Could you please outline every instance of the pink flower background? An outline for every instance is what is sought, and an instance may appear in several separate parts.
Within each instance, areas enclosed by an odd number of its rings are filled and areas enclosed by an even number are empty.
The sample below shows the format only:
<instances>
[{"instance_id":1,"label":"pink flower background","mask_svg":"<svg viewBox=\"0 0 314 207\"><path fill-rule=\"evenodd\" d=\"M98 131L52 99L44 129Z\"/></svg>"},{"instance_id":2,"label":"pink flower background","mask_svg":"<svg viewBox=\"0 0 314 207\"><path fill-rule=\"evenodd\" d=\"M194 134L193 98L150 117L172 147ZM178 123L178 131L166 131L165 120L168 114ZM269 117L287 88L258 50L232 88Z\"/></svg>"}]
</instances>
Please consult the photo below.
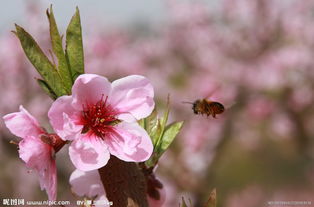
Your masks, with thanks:
<instances>
[{"instance_id":1,"label":"pink flower background","mask_svg":"<svg viewBox=\"0 0 314 207\"><path fill-rule=\"evenodd\" d=\"M246 0L222 0L215 7L199 2L184 2L169 1L165 2L165 11L166 21L159 25L145 25L139 28L134 25L112 29L104 26L84 28L84 43L86 72L104 75L111 82L122 77L135 74L147 77L154 87L156 107L160 110L164 109L167 95L170 94L171 120L185 120L184 126L175 142L159 162L157 175L164 184L166 193L166 207L178 206L181 195L191 199L196 205L206 200L212 188L216 187L219 198L219 206L230 207L252 207L265 206L266 202L278 200L314 201L314 92L314 18L313 13L314 1ZM8 30L0 35L0 116L17 111L20 103L47 128L48 124L47 113L52 101L43 93L34 80L38 75L25 57L17 39ZM18 157L17 148L8 141L18 139L11 135L1 120L0 125L0 198L24 198L30 200L46 200L46 194L40 190L36 176L26 168ZM58 185L58 200L77 200L70 192L69 178L75 168L69 158L67 149L62 149L57 155ZM44 48L47 53L50 46L46 20L43 8L30 7L27 19L23 24ZM185 101L193 101L200 98L209 98L223 103L227 110L216 119L193 115L191 105L181 103Z\"/></svg>"}]
</instances>

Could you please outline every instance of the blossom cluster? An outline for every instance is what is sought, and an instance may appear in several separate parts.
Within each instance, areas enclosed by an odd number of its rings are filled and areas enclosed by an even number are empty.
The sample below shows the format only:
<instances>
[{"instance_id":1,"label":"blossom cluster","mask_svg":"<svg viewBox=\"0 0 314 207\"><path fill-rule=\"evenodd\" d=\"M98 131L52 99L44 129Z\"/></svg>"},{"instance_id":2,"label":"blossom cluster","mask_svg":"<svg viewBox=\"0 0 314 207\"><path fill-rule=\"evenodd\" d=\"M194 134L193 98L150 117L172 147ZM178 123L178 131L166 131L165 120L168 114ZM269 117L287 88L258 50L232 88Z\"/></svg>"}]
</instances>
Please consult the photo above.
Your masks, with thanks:
<instances>
[{"instance_id":1,"label":"blossom cluster","mask_svg":"<svg viewBox=\"0 0 314 207\"><path fill-rule=\"evenodd\" d=\"M19 153L22 160L26 163L27 167L31 168L37 171L42 189L46 189L48 195L50 200L56 200L56 183L57 177L56 172L55 153L59 150L60 142L65 141L72 141L69 150L69 155L74 166L81 171L87 171L96 170L107 164L111 154L122 160L131 162L142 162L146 160L151 156L153 149L152 141L144 129L140 127L136 121L149 115L152 111L154 107L154 103L153 99L154 93L152 85L145 77L133 75L114 81L112 84L104 77L92 74L85 74L78 77L73 86L71 96L61 96L53 103L48 113L50 122L56 134L49 134L39 125L38 121L21 106L19 112L8 114L3 117L6 125L11 132L22 139L19 143Z\"/></svg>"}]
</instances>

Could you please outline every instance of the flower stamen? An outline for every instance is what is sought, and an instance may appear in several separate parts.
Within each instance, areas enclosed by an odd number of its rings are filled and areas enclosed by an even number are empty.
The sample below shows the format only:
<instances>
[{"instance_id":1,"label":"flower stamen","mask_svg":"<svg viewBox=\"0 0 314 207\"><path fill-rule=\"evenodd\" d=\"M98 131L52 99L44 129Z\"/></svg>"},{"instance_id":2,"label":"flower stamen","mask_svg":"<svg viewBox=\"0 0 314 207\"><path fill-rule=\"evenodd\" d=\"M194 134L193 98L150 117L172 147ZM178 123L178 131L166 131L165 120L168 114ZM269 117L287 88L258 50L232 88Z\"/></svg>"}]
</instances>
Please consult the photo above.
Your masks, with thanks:
<instances>
[{"instance_id":1,"label":"flower stamen","mask_svg":"<svg viewBox=\"0 0 314 207\"><path fill-rule=\"evenodd\" d=\"M112 131L112 126L119 121L116 117L118 113L118 112L113 109L111 105L107 104L108 95L104 100L104 95L102 95L100 100L94 104L89 104L87 103L83 105L82 117L82 121L84 126L81 133L85 133L90 132L94 133L97 136L103 139L106 135L107 133Z\"/></svg>"}]
</instances>

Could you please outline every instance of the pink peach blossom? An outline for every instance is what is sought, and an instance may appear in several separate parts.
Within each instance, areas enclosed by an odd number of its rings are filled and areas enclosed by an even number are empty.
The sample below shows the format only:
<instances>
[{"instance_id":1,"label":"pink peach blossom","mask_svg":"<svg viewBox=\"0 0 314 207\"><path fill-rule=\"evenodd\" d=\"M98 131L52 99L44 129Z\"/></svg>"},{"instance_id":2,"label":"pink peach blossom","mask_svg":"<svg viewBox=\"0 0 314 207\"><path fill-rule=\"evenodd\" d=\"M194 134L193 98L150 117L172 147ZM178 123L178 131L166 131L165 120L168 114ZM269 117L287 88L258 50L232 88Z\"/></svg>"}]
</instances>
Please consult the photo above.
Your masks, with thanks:
<instances>
[{"instance_id":1,"label":"pink peach blossom","mask_svg":"<svg viewBox=\"0 0 314 207\"><path fill-rule=\"evenodd\" d=\"M97 170L87 171L89 172L81 171L77 169L71 174L69 181L71 186L72 192L79 196L85 196L89 198L95 198L95 201L100 201L103 203L109 202L107 198L106 197L105 191L98 172Z\"/></svg>"},{"instance_id":2,"label":"pink peach blossom","mask_svg":"<svg viewBox=\"0 0 314 207\"><path fill-rule=\"evenodd\" d=\"M139 162L147 160L152 153L153 147L151 140L146 131L137 124L136 120L147 117L152 111L154 107L154 103L153 99L154 93L153 88L148 79L142 76L136 75L128 76L115 81L111 83L104 77L93 74L84 74L77 78L72 88L72 95L59 97L52 105L48 113L50 121L56 133L63 139L72 141L69 151L70 158L77 169L84 171L94 170L103 167L107 162L111 154L122 160L127 161Z\"/></svg>"},{"instance_id":3,"label":"pink peach blossom","mask_svg":"<svg viewBox=\"0 0 314 207\"><path fill-rule=\"evenodd\" d=\"M45 189L47 193L50 200L56 200L56 184L57 186L56 165L55 160L53 156L54 154L54 150L52 146L46 143L41 139L43 135L48 135L46 131L42 128L40 126L36 119L26 110L20 105L20 112L11 113L4 116L3 118L8 129L15 135L23 139L19 142L19 155L21 159L25 162L27 167L33 169L38 173L41 189Z\"/></svg>"}]
</instances>

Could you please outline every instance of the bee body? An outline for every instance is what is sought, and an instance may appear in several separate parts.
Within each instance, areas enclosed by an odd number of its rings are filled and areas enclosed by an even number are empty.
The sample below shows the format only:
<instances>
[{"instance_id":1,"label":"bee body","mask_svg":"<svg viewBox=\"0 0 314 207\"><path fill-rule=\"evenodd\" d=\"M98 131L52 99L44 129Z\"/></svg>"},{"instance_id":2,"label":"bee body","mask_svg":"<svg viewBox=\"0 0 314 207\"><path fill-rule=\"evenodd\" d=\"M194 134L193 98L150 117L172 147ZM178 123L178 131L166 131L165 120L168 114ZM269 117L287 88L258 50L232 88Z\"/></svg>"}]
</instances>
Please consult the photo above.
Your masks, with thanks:
<instances>
[{"instance_id":1,"label":"bee body","mask_svg":"<svg viewBox=\"0 0 314 207\"><path fill-rule=\"evenodd\" d=\"M216 118L216 114L220 114L224 112L224 107L221 103L212 101L205 99L200 99L193 102L192 107L194 113L197 114L201 114L201 115L205 114L208 116L212 115L215 119Z\"/></svg>"}]
</instances>

